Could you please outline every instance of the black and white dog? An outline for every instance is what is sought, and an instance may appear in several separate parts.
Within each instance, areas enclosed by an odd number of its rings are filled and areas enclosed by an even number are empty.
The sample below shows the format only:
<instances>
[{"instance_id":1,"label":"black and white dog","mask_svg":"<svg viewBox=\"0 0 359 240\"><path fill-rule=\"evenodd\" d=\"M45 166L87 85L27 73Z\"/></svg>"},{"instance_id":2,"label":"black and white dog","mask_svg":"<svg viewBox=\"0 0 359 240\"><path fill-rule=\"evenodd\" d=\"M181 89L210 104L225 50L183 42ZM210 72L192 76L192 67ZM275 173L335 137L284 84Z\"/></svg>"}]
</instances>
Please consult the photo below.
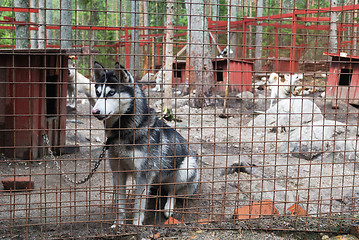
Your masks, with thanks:
<instances>
[{"instance_id":1,"label":"black and white dog","mask_svg":"<svg viewBox=\"0 0 359 240\"><path fill-rule=\"evenodd\" d=\"M116 189L119 211L118 219L113 226L124 224L126 201L126 180L129 174L132 174L136 182L133 224L142 225L144 221L144 214L146 207L146 203L151 187L159 186L165 190L168 194L164 212L165 217L170 217L173 213L176 197L194 194L198 186L199 179L198 160L188 143L178 132L171 128L163 121L156 117L153 111L148 106L145 94L135 82L133 76L120 65L116 63L113 71L106 71L102 65L95 61L94 68L94 75L96 82L96 87L97 100L92 112L95 117L104 121L106 131L109 163L113 174L113 183Z\"/></svg>"}]
</instances>

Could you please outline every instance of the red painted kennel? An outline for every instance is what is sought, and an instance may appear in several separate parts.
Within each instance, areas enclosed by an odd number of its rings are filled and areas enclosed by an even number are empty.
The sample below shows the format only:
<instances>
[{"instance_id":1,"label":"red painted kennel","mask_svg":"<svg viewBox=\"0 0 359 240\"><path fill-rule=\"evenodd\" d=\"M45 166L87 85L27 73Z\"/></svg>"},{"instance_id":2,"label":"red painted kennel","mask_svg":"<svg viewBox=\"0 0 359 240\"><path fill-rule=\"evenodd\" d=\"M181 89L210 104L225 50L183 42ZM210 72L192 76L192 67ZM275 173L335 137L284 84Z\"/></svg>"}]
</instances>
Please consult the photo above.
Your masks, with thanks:
<instances>
[{"instance_id":1,"label":"red painted kennel","mask_svg":"<svg viewBox=\"0 0 359 240\"><path fill-rule=\"evenodd\" d=\"M0 50L0 97L2 100L0 106L0 152L13 159L19 158L29 160L41 157L41 151L43 144L42 134L48 134L51 146L62 146L65 144L66 124L66 97L68 69L67 71L68 60L67 56L63 50L47 50Z\"/></svg>"},{"instance_id":2,"label":"red painted kennel","mask_svg":"<svg viewBox=\"0 0 359 240\"><path fill-rule=\"evenodd\" d=\"M216 87L218 91L225 91L226 86L227 74L229 74L229 90L233 92L251 91L252 89L253 66L253 62L244 60L237 60L229 59L231 60L223 59L214 59L213 62L215 76L216 82Z\"/></svg>"},{"instance_id":3,"label":"red painted kennel","mask_svg":"<svg viewBox=\"0 0 359 240\"><path fill-rule=\"evenodd\" d=\"M328 76L326 91L326 96L334 99L347 100L352 104L359 104L359 56L355 56L347 55L343 53L339 54L334 54L328 53L327 55L332 57L330 69Z\"/></svg>"}]
</instances>

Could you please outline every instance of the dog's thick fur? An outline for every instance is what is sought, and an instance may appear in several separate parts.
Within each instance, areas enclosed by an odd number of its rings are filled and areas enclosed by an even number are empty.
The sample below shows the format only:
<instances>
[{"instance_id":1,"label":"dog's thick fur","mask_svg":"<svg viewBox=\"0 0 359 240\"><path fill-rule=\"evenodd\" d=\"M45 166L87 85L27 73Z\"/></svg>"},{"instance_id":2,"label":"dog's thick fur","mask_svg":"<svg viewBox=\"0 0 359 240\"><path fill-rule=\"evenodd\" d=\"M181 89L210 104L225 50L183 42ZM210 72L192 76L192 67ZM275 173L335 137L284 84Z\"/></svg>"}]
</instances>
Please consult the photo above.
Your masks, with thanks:
<instances>
[{"instance_id":1,"label":"dog's thick fur","mask_svg":"<svg viewBox=\"0 0 359 240\"><path fill-rule=\"evenodd\" d=\"M297 81L300 80L300 76L297 74L289 75L291 74L285 74L283 79L276 73L271 73L268 81L270 85L271 95L271 102L270 107L272 107L275 100L278 99L286 98L291 96L293 89Z\"/></svg>"},{"instance_id":2,"label":"dog's thick fur","mask_svg":"<svg viewBox=\"0 0 359 240\"><path fill-rule=\"evenodd\" d=\"M74 63L70 65L69 64L68 87L68 93L70 100L70 107L75 108L75 102L77 99L77 93L79 92L84 93L87 97L92 107L93 106L95 105L96 98L96 94L95 90L94 85L90 80L78 72L75 67L75 63Z\"/></svg>"},{"instance_id":3,"label":"dog's thick fur","mask_svg":"<svg viewBox=\"0 0 359 240\"><path fill-rule=\"evenodd\" d=\"M195 193L199 182L198 160L188 143L180 134L154 115L153 110L148 107L145 95L130 73L116 62L114 71L106 71L102 65L95 61L94 72L96 93L98 98L92 111L93 115L104 122L106 131L109 163L113 174L113 183L117 192L119 214L114 226L124 223L126 203L126 179L131 173L136 182L133 224L142 225L144 221L144 212L146 208L146 201L151 187L160 186L168 195L164 211L166 217L172 216L175 204L176 196L187 196Z\"/></svg>"}]
</instances>

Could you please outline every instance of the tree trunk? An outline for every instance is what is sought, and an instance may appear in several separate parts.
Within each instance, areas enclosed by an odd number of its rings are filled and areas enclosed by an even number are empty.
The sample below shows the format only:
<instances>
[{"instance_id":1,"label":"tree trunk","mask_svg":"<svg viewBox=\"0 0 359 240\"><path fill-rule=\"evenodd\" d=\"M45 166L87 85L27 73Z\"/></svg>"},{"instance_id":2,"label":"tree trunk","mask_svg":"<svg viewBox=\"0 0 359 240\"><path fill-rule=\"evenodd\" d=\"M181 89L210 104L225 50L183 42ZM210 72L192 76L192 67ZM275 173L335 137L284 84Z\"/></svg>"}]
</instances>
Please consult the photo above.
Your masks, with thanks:
<instances>
[{"instance_id":1,"label":"tree trunk","mask_svg":"<svg viewBox=\"0 0 359 240\"><path fill-rule=\"evenodd\" d=\"M253 52L252 48L254 47L253 44L253 30L254 26L250 25L249 24L248 30L246 43L247 43L248 58L251 59L253 58ZM253 7L252 0L249 0L249 11L248 15L249 17L253 17Z\"/></svg>"},{"instance_id":2,"label":"tree trunk","mask_svg":"<svg viewBox=\"0 0 359 240\"><path fill-rule=\"evenodd\" d=\"M51 24L53 24L53 17L52 10L50 10L52 7L52 1L54 0L45 0L46 2L46 25L49 26ZM52 44L53 42L53 30L49 29L47 30L46 31L46 40L48 45Z\"/></svg>"},{"instance_id":3,"label":"tree trunk","mask_svg":"<svg viewBox=\"0 0 359 240\"><path fill-rule=\"evenodd\" d=\"M172 0L167 0L167 15L166 28L165 33L166 31L165 53L165 64L163 69L164 75L164 94L165 98L164 103L164 113L167 114L171 114L172 116L172 81L173 59L173 51L174 29L174 23L173 25L174 19L174 5Z\"/></svg>"},{"instance_id":4,"label":"tree trunk","mask_svg":"<svg viewBox=\"0 0 359 240\"><path fill-rule=\"evenodd\" d=\"M259 25L261 22L262 21L258 21L256 27L255 47L255 56L254 71L258 73L262 71L262 56L263 32L263 26ZM258 17L262 17L263 15L263 0L258 0L257 3L257 9L256 7L257 12L256 16Z\"/></svg>"},{"instance_id":5,"label":"tree trunk","mask_svg":"<svg viewBox=\"0 0 359 240\"><path fill-rule=\"evenodd\" d=\"M135 78L138 74L137 73L139 70L139 30L135 29L131 31L131 46L130 67L130 71L134 74ZM138 15L139 4L138 0L131 0L131 26L136 28L139 24L139 13Z\"/></svg>"},{"instance_id":6,"label":"tree trunk","mask_svg":"<svg viewBox=\"0 0 359 240\"><path fill-rule=\"evenodd\" d=\"M47 43L45 42L46 36L46 30L45 23L46 25L45 16L45 0L38 0L39 9L38 20L38 27L39 25L38 32L38 47L39 49L43 49L47 46L45 44Z\"/></svg>"},{"instance_id":7,"label":"tree trunk","mask_svg":"<svg viewBox=\"0 0 359 240\"><path fill-rule=\"evenodd\" d=\"M330 14L330 22L329 41L329 47L328 52L331 53L337 53L338 51L338 43L337 38L338 36L337 29L338 13L333 11L331 11ZM337 7L337 0L331 0L331 7Z\"/></svg>"},{"instance_id":8,"label":"tree trunk","mask_svg":"<svg viewBox=\"0 0 359 240\"><path fill-rule=\"evenodd\" d=\"M28 49L29 47L29 25L16 25L15 28L15 35L16 39L15 43L17 49ZM15 12L15 17L16 21L20 21L27 22L29 21L29 14L25 12ZM24 8L29 8L29 2L26 0L14 0L14 5L15 7Z\"/></svg>"},{"instance_id":9,"label":"tree trunk","mask_svg":"<svg viewBox=\"0 0 359 240\"><path fill-rule=\"evenodd\" d=\"M229 45L230 51L228 51L228 57L232 58L236 58L237 56L238 33L236 32L231 33L230 30L231 29L228 29L230 36ZM230 7L230 14L229 21L236 21L237 19L237 15L239 7L239 0L229 0L228 7Z\"/></svg>"},{"instance_id":10,"label":"tree trunk","mask_svg":"<svg viewBox=\"0 0 359 240\"><path fill-rule=\"evenodd\" d=\"M190 89L192 89L194 83L196 91L195 97L190 104L194 107L202 107L207 106L213 103L211 99L209 98L212 94L214 86L214 80L212 60L210 53L208 24L205 18L204 11L204 2L200 0L185 0L186 6L188 22L188 28L187 39L188 45L187 52L189 60L189 79Z\"/></svg>"},{"instance_id":11,"label":"tree trunk","mask_svg":"<svg viewBox=\"0 0 359 240\"><path fill-rule=\"evenodd\" d=\"M355 27L353 29L353 39L352 37L353 45L353 55L357 56L357 49L358 33L358 29L357 25L355 25ZM353 23L353 24L358 24L357 18L358 20L358 10L354 10ZM354 0L354 4L357 5L359 4L359 1L358 0Z\"/></svg>"},{"instance_id":12,"label":"tree trunk","mask_svg":"<svg viewBox=\"0 0 359 240\"><path fill-rule=\"evenodd\" d=\"M144 22L143 20L145 30L144 31L144 35L148 36L149 34L149 32L148 27L150 26L149 21L149 2L147 1L145 1L143 2L144 6ZM146 44L144 47L144 53L145 57L144 70L145 70L144 74L148 73L150 71L148 71L150 67L149 64L149 55L148 57L149 51L149 44ZM151 39L151 38L149 36L147 39L149 43Z\"/></svg>"},{"instance_id":13,"label":"tree trunk","mask_svg":"<svg viewBox=\"0 0 359 240\"><path fill-rule=\"evenodd\" d=\"M217 21L218 19L218 2L220 1L216 0L211 0L212 7L211 11L212 9L211 13L212 19L213 21Z\"/></svg>"},{"instance_id":14,"label":"tree trunk","mask_svg":"<svg viewBox=\"0 0 359 240\"><path fill-rule=\"evenodd\" d=\"M37 47L37 31L35 30L30 30L30 48L32 49L36 49ZM31 13L30 14L30 22L33 23L37 23L37 14L33 12ZM30 0L30 8L37 8L37 0Z\"/></svg>"},{"instance_id":15,"label":"tree trunk","mask_svg":"<svg viewBox=\"0 0 359 240\"><path fill-rule=\"evenodd\" d=\"M61 48L70 49L72 48L72 1L70 0L62 0L61 3L61 16L60 25L61 23L60 31L60 35L61 41L60 46Z\"/></svg>"}]
</instances>

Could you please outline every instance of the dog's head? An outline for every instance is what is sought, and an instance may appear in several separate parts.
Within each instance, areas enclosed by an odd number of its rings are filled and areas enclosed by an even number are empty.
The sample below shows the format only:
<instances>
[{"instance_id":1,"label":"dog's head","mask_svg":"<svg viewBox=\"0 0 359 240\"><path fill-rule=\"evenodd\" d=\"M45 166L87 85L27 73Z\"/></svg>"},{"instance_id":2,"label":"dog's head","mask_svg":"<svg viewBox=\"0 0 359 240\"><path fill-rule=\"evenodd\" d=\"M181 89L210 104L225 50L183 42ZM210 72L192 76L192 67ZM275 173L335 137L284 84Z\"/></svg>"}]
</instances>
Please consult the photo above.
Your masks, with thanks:
<instances>
[{"instance_id":1,"label":"dog's head","mask_svg":"<svg viewBox=\"0 0 359 240\"><path fill-rule=\"evenodd\" d=\"M123 114L128 111L131 105L133 98L134 79L132 75L118 63L115 64L113 71L107 71L100 63L96 62L94 64L94 78L96 83L95 88L97 97L97 101L92 110L93 115L100 120L105 120L113 116L118 116Z\"/></svg>"},{"instance_id":2,"label":"dog's head","mask_svg":"<svg viewBox=\"0 0 359 240\"><path fill-rule=\"evenodd\" d=\"M288 83L293 85L294 84L299 80L303 78L303 75L297 74L292 74L294 75L289 74L285 74L284 77L284 78Z\"/></svg>"},{"instance_id":3,"label":"dog's head","mask_svg":"<svg viewBox=\"0 0 359 240\"><path fill-rule=\"evenodd\" d=\"M277 82L278 82L279 78L278 74L273 72L273 73L270 74L268 81L270 84Z\"/></svg>"}]
</instances>

